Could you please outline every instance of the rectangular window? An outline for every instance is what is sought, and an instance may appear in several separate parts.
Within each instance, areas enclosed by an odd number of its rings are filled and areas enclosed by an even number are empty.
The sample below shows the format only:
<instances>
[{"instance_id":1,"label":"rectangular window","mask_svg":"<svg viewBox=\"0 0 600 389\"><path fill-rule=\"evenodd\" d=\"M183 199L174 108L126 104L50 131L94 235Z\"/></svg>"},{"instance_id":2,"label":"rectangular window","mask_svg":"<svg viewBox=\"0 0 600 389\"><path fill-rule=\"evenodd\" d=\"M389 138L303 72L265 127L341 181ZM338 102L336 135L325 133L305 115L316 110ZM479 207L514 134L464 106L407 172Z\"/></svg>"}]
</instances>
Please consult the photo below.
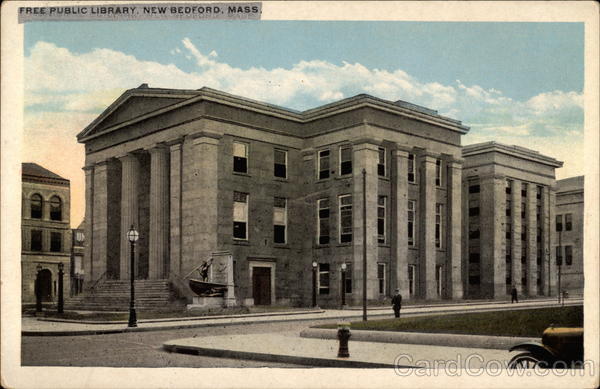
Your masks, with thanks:
<instances>
[{"instance_id":1,"label":"rectangular window","mask_svg":"<svg viewBox=\"0 0 600 389\"><path fill-rule=\"evenodd\" d=\"M378 196L377 219L378 243L385 243L386 239L386 196Z\"/></svg>"},{"instance_id":2,"label":"rectangular window","mask_svg":"<svg viewBox=\"0 0 600 389\"><path fill-rule=\"evenodd\" d=\"M317 232L318 242L320 245L329 244L330 240L330 224L329 219L330 213L329 202L329 198L321 199L317 200L318 215L318 219Z\"/></svg>"},{"instance_id":3,"label":"rectangular window","mask_svg":"<svg viewBox=\"0 0 600 389\"><path fill-rule=\"evenodd\" d=\"M346 175L352 173L352 146L348 145L340 146L340 175Z\"/></svg>"},{"instance_id":4,"label":"rectangular window","mask_svg":"<svg viewBox=\"0 0 600 389\"><path fill-rule=\"evenodd\" d=\"M318 289L320 295L328 295L330 287L330 279L329 264L321 263L319 266Z\"/></svg>"},{"instance_id":5,"label":"rectangular window","mask_svg":"<svg viewBox=\"0 0 600 389\"><path fill-rule=\"evenodd\" d=\"M436 204L435 225L435 247L437 248L441 248L442 246L442 219L443 205L441 204Z\"/></svg>"},{"instance_id":6,"label":"rectangular window","mask_svg":"<svg viewBox=\"0 0 600 389\"><path fill-rule=\"evenodd\" d=\"M62 249L62 234L59 232L51 232L50 237L50 251L53 252L60 252Z\"/></svg>"},{"instance_id":7,"label":"rectangular window","mask_svg":"<svg viewBox=\"0 0 600 389\"><path fill-rule=\"evenodd\" d=\"M412 296L415 294L416 278L416 265L408 265L408 277L409 291L409 295Z\"/></svg>"},{"instance_id":8,"label":"rectangular window","mask_svg":"<svg viewBox=\"0 0 600 389\"><path fill-rule=\"evenodd\" d=\"M274 243L279 243L283 244L286 243L287 211L287 201L285 198L275 197L274 200L273 218L274 232Z\"/></svg>"},{"instance_id":9,"label":"rectangular window","mask_svg":"<svg viewBox=\"0 0 600 389\"><path fill-rule=\"evenodd\" d=\"M480 254L478 253L470 253L469 256L469 263L480 263Z\"/></svg>"},{"instance_id":10,"label":"rectangular window","mask_svg":"<svg viewBox=\"0 0 600 389\"><path fill-rule=\"evenodd\" d=\"M563 263L562 253L561 246L556 246L556 264L559 266L561 266Z\"/></svg>"},{"instance_id":11,"label":"rectangular window","mask_svg":"<svg viewBox=\"0 0 600 389\"><path fill-rule=\"evenodd\" d=\"M329 178L330 174L330 151L328 150L322 150L318 152L318 179L325 179Z\"/></svg>"},{"instance_id":12,"label":"rectangular window","mask_svg":"<svg viewBox=\"0 0 600 389\"><path fill-rule=\"evenodd\" d=\"M506 216L509 217L511 216L512 201L510 200L506 200L505 211Z\"/></svg>"},{"instance_id":13,"label":"rectangular window","mask_svg":"<svg viewBox=\"0 0 600 389\"><path fill-rule=\"evenodd\" d=\"M511 194L512 192L512 182L511 180L507 180L506 183L505 193L507 194Z\"/></svg>"},{"instance_id":14,"label":"rectangular window","mask_svg":"<svg viewBox=\"0 0 600 389\"><path fill-rule=\"evenodd\" d=\"M537 221L541 221L541 207L542 206L538 205L536 207L536 219Z\"/></svg>"},{"instance_id":15,"label":"rectangular window","mask_svg":"<svg viewBox=\"0 0 600 389\"><path fill-rule=\"evenodd\" d=\"M436 171L435 182L436 186L441 186L442 184L442 163L441 159L436 159Z\"/></svg>"},{"instance_id":16,"label":"rectangular window","mask_svg":"<svg viewBox=\"0 0 600 389\"><path fill-rule=\"evenodd\" d=\"M413 183L415 183L415 164L415 155L410 153L408 155L408 182Z\"/></svg>"},{"instance_id":17,"label":"rectangular window","mask_svg":"<svg viewBox=\"0 0 600 389\"><path fill-rule=\"evenodd\" d=\"M42 231L40 230L31 230L31 251L42 251Z\"/></svg>"},{"instance_id":18,"label":"rectangular window","mask_svg":"<svg viewBox=\"0 0 600 389\"><path fill-rule=\"evenodd\" d=\"M478 207L470 207L469 210L469 216L478 216L480 212L480 208Z\"/></svg>"},{"instance_id":19,"label":"rectangular window","mask_svg":"<svg viewBox=\"0 0 600 389\"><path fill-rule=\"evenodd\" d=\"M536 195L536 199L538 199L538 200L542 198L542 188L543 187L539 186L538 185Z\"/></svg>"},{"instance_id":20,"label":"rectangular window","mask_svg":"<svg viewBox=\"0 0 600 389\"><path fill-rule=\"evenodd\" d=\"M469 284L472 285L479 285L480 283L480 276L476 275L478 276L469 276Z\"/></svg>"},{"instance_id":21,"label":"rectangular window","mask_svg":"<svg viewBox=\"0 0 600 389\"><path fill-rule=\"evenodd\" d=\"M379 177L380 176L386 176L386 149L384 148L378 148L378 163L377 168Z\"/></svg>"},{"instance_id":22,"label":"rectangular window","mask_svg":"<svg viewBox=\"0 0 600 389\"><path fill-rule=\"evenodd\" d=\"M563 216L561 215L556 215L556 231L559 232L563 230L563 222L562 224Z\"/></svg>"},{"instance_id":23,"label":"rectangular window","mask_svg":"<svg viewBox=\"0 0 600 389\"><path fill-rule=\"evenodd\" d=\"M408 245L410 246L414 246L414 242L415 230L414 232L415 223L416 217L415 219L416 214L415 201L413 200L409 200L408 203L408 213L407 217L408 225Z\"/></svg>"},{"instance_id":24,"label":"rectangular window","mask_svg":"<svg viewBox=\"0 0 600 389\"><path fill-rule=\"evenodd\" d=\"M350 263L346 263L345 282L345 293L352 293L352 278L353 280L352 264Z\"/></svg>"},{"instance_id":25,"label":"rectangular window","mask_svg":"<svg viewBox=\"0 0 600 389\"><path fill-rule=\"evenodd\" d=\"M527 197L527 188L528 190L527 184L523 183L521 186L521 196L523 197Z\"/></svg>"},{"instance_id":26,"label":"rectangular window","mask_svg":"<svg viewBox=\"0 0 600 389\"><path fill-rule=\"evenodd\" d=\"M287 151L275 149L274 152L274 176L281 178L287 178Z\"/></svg>"},{"instance_id":27,"label":"rectangular window","mask_svg":"<svg viewBox=\"0 0 600 389\"><path fill-rule=\"evenodd\" d=\"M527 210L527 206L526 202L522 202L521 205L521 218L524 219L526 218Z\"/></svg>"},{"instance_id":28,"label":"rectangular window","mask_svg":"<svg viewBox=\"0 0 600 389\"><path fill-rule=\"evenodd\" d=\"M377 266L377 276L378 280L379 294L385 294L386 288L386 279L385 264L383 263L378 263Z\"/></svg>"},{"instance_id":29,"label":"rectangular window","mask_svg":"<svg viewBox=\"0 0 600 389\"><path fill-rule=\"evenodd\" d=\"M573 261L573 247L570 245L566 246L565 247L565 263L567 266L571 266Z\"/></svg>"},{"instance_id":30,"label":"rectangular window","mask_svg":"<svg viewBox=\"0 0 600 389\"><path fill-rule=\"evenodd\" d=\"M233 171L240 173L248 173L248 145L244 143L238 142L233 142Z\"/></svg>"},{"instance_id":31,"label":"rectangular window","mask_svg":"<svg viewBox=\"0 0 600 389\"><path fill-rule=\"evenodd\" d=\"M247 234L248 212L248 194L240 192L234 192L233 215L233 238L236 239L247 240L248 238Z\"/></svg>"},{"instance_id":32,"label":"rectangular window","mask_svg":"<svg viewBox=\"0 0 600 389\"><path fill-rule=\"evenodd\" d=\"M571 231L572 229L572 214L565 214L565 230L567 231Z\"/></svg>"},{"instance_id":33,"label":"rectangular window","mask_svg":"<svg viewBox=\"0 0 600 389\"><path fill-rule=\"evenodd\" d=\"M512 225L509 223L508 222L505 226L505 236L506 240L511 240L512 238Z\"/></svg>"},{"instance_id":34,"label":"rectangular window","mask_svg":"<svg viewBox=\"0 0 600 389\"><path fill-rule=\"evenodd\" d=\"M469 193L471 194L480 193L480 185L478 184L474 185L470 185L469 188Z\"/></svg>"},{"instance_id":35,"label":"rectangular window","mask_svg":"<svg viewBox=\"0 0 600 389\"><path fill-rule=\"evenodd\" d=\"M340 242L345 243L352 242L353 223L352 218L352 195L343 195L339 197L339 220Z\"/></svg>"}]
</instances>

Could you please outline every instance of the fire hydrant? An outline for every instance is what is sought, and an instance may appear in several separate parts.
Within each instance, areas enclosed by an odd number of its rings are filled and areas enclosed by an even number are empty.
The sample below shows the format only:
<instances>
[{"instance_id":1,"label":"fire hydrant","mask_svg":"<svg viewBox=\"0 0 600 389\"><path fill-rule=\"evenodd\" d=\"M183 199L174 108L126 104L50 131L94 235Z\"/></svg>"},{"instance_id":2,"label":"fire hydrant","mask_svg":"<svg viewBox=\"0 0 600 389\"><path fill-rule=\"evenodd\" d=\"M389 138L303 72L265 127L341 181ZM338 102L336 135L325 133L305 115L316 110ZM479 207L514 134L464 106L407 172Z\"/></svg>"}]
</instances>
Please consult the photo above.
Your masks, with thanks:
<instances>
[{"instance_id":1,"label":"fire hydrant","mask_svg":"<svg viewBox=\"0 0 600 389\"><path fill-rule=\"evenodd\" d=\"M338 323L338 329L337 336L339 340L339 344L338 357L341 358L347 358L351 355L349 353L348 342L351 335L349 327L351 325L348 323Z\"/></svg>"}]
</instances>

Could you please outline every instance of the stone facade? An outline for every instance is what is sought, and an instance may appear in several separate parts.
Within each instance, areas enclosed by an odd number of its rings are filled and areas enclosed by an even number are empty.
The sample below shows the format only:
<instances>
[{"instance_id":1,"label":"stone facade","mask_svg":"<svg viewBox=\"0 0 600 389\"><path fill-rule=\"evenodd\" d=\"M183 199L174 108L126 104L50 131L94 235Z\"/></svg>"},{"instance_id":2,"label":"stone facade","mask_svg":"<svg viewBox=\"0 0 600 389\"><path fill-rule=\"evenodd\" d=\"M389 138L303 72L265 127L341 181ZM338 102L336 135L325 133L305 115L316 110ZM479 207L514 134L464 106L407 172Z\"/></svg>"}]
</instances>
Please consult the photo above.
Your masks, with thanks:
<instances>
[{"instance_id":1,"label":"stone facade","mask_svg":"<svg viewBox=\"0 0 600 389\"><path fill-rule=\"evenodd\" d=\"M562 162L522 147L505 145L493 142L464 146L462 154L465 161L463 168L463 248L462 272L465 295L470 298L504 298L514 285L519 294L531 296L542 295L555 295L557 291L557 270L554 251L555 207L556 192L555 183L555 169L562 166Z\"/></svg>"},{"instance_id":2,"label":"stone facade","mask_svg":"<svg viewBox=\"0 0 600 389\"><path fill-rule=\"evenodd\" d=\"M36 302L35 291L35 279L39 276L41 280L42 300L46 302L56 302L58 294L58 284L59 262L64 265L63 290L65 298L69 295L70 281L71 232L70 227L70 181L34 163L22 163L22 254L21 258L22 272L22 303L32 303Z\"/></svg>"},{"instance_id":3,"label":"stone facade","mask_svg":"<svg viewBox=\"0 0 600 389\"><path fill-rule=\"evenodd\" d=\"M359 304L362 299L363 255L366 246L367 298L371 301L382 300L400 288L405 299L463 298L461 262L461 221L462 177L461 136L469 130L458 121L441 116L437 112L400 101L393 102L360 95L303 112L299 112L235 96L207 88L196 90L151 89L144 85L126 92L77 136L85 144L86 208L84 269L87 287L104 279L128 279L129 254L125 233L132 224L141 232L136 251L136 278L169 279L179 292L190 297L184 285L194 269L215 252L226 251L233 255L236 295L239 304L311 304L313 260L317 263L317 303L322 306L339 305L342 288L340 270L342 262L348 265L346 288L348 303Z\"/></svg>"},{"instance_id":4,"label":"stone facade","mask_svg":"<svg viewBox=\"0 0 600 389\"><path fill-rule=\"evenodd\" d=\"M553 241L555 245L554 250L557 256L560 252L563 259L561 267L561 289L573 293L579 294L583 292L584 283L583 264L583 240L584 218L584 176L579 176L556 181L556 227L553 231Z\"/></svg>"}]
</instances>

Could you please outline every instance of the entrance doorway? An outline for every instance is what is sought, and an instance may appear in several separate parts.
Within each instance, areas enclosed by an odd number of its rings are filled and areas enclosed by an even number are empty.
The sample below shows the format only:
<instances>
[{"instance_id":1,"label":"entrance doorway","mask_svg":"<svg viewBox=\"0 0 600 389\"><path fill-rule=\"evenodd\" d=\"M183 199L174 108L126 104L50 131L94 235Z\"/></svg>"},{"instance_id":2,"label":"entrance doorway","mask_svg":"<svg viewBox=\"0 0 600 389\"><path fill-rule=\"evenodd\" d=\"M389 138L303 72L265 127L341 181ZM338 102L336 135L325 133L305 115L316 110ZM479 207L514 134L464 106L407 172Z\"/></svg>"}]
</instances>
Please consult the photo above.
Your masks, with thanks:
<instances>
[{"instance_id":1,"label":"entrance doorway","mask_svg":"<svg viewBox=\"0 0 600 389\"><path fill-rule=\"evenodd\" d=\"M252 267L252 281L253 293L254 305L271 305L271 267Z\"/></svg>"},{"instance_id":2,"label":"entrance doorway","mask_svg":"<svg viewBox=\"0 0 600 389\"><path fill-rule=\"evenodd\" d=\"M52 275L51 271L47 269L44 269L39 272L38 286L41 294L42 301L52 301Z\"/></svg>"}]
</instances>

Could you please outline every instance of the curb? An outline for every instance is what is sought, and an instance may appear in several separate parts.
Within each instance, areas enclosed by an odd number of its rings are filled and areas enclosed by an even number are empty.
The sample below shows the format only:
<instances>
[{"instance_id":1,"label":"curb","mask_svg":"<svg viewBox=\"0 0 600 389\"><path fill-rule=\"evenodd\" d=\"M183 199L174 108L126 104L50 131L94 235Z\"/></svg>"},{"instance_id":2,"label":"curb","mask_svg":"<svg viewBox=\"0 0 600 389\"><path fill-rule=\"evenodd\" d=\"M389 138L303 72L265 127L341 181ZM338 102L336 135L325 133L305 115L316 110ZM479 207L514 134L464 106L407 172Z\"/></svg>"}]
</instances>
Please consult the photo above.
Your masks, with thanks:
<instances>
[{"instance_id":1,"label":"curb","mask_svg":"<svg viewBox=\"0 0 600 389\"><path fill-rule=\"evenodd\" d=\"M255 352L209 348L198 346L183 346L166 343L161 347L168 352L177 353L235 359L241 359L270 362L287 363L301 365L319 367L360 368L420 368L413 366L403 366L399 365L350 360L339 358L335 359L331 358L305 357L299 356L275 354L271 354Z\"/></svg>"},{"instance_id":2,"label":"curb","mask_svg":"<svg viewBox=\"0 0 600 389\"><path fill-rule=\"evenodd\" d=\"M415 344L439 346L452 347L464 347L490 349L503 349L507 350L516 344L528 342L539 342L539 338L515 337L476 335L449 334L443 333L430 333L408 332L355 330L351 331L351 340L357 341L406 344ZM333 329L322 329L311 328L301 331L300 337L308 338L329 339L337 339L337 330Z\"/></svg>"}]
</instances>

